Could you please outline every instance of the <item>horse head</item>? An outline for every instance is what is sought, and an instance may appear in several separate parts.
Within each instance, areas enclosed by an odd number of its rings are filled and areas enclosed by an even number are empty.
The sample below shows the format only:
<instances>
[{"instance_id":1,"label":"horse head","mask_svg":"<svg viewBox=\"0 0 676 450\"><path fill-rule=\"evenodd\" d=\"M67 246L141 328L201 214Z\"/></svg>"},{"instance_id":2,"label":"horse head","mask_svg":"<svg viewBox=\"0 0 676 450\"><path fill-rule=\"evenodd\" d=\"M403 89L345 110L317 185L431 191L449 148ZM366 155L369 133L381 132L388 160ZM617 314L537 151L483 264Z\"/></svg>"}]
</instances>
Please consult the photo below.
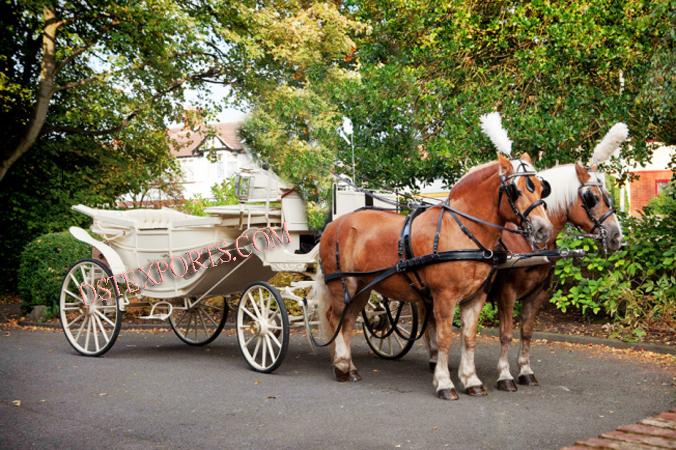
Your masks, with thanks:
<instances>
[{"instance_id":1,"label":"horse head","mask_svg":"<svg viewBox=\"0 0 676 450\"><path fill-rule=\"evenodd\" d=\"M510 160L501 153L498 154L500 185L500 192L498 198L498 207L500 216L507 222L513 222L521 228L531 245L542 246L550 239L553 229L545 208L545 203L542 199L548 196L551 190L548 182L539 177L532 165L532 161L528 153L523 153L519 159Z\"/></svg>"}]
</instances>

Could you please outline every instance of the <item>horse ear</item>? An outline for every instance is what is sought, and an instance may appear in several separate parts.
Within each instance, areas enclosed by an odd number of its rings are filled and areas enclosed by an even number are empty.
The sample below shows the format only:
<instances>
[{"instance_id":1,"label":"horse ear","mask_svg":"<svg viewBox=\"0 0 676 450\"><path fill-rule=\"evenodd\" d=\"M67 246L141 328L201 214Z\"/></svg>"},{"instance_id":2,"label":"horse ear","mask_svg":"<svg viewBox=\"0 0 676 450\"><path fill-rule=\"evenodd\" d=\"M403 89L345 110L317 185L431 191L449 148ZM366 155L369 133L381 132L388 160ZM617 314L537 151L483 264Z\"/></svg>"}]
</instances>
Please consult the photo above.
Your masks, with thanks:
<instances>
[{"instance_id":1,"label":"horse ear","mask_svg":"<svg viewBox=\"0 0 676 450\"><path fill-rule=\"evenodd\" d=\"M513 172L513 167L511 162L508 157L506 157L503 153L499 152L498 153L498 160L500 167L500 173L503 175L509 175Z\"/></svg>"},{"instance_id":2,"label":"horse ear","mask_svg":"<svg viewBox=\"0 0 676 450\"><path fill-rule=\"evenodd\" d=\"M527 162L527 163L532 165L532 160L529 154L525 152L521 154L520 159L521 160Z\"/></svg>"},{"instance_id":3,"label":"horse ear","mask_svg":"<svg viewBox=\"0 0 676 450\"><path fill-rule=\"evenodd\" d=\"M587 182L591 177L591 176L587 170L578 162L575 165L576 174L578 178L579 181L583 184Z\"/></svg>"}]
</instances>

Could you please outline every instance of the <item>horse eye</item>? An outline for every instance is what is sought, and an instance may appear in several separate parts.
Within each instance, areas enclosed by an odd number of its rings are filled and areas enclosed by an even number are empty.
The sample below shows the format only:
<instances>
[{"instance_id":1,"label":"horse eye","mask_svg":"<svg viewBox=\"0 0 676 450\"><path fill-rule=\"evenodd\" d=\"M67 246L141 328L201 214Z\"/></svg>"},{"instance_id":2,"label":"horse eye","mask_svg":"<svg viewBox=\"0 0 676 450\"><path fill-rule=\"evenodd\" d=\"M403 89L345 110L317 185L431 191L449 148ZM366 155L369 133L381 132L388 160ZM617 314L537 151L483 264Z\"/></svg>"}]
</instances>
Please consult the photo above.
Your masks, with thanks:
<instances>
[{"instance_id":1,"label":"horse eye","mask_svg":"<svg viewBox=\"0 0 676 450\"><path fill-rule=\"evenodd\" d=\"M533 182L530 178L531 177L527 177L526 180L526 187L530 193L535 191L535 186Z\"/></svg>"}]
</instances>

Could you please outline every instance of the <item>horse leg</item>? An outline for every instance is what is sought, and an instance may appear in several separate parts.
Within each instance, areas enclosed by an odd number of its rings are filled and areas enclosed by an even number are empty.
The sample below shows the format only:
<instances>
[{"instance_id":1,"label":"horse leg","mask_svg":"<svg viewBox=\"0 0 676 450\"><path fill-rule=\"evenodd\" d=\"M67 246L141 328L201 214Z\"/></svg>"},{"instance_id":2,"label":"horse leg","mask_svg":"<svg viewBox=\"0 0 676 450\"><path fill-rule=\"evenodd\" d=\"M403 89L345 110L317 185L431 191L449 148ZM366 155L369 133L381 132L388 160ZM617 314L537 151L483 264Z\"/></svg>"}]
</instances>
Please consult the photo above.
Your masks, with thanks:
<instances>
[{"instance_id":1,"label":"horse leg","mask_svg":"<svg viewBox=\"0 0 676 450\"><path fill-rule=\"evenodd\" d=\"M500 327L500 336L501 350L497 368L499 372L499 377L497 383L497 389L504 391L513 392L517 391L517 387L511 374L509 360L509 347L512 341L513 323L513 311L516 295L511 287L508 285L502 287L497 294L497 298Z\"/></svg>"},{"instance_id":2,"label":"horse leg","mask_svg":"<svg viewBox=\"0 0 676 450\"><path fill-rule=\"evenodd\" d=\"M452 324L455 301L450 301L442 302L441 299L435 299L433 306L433 312L434 320L436 325L435 329L436 341L438 345L437 362L434 370L433 383L438 397L445 400L456 400L459 398L456 390L451 380L448 365L448 355L450 350L452 338ZM445 296L441 298L448 298L455 299L455 296Z\"/></svg>"},{"instance_id":3,"label":"horse leg","mask_svg":"<svg viewBox=\"0 0 676 450\"><path fill-rule=\"evenodd\" d=\"M461 334L461 357L458 372L459 377L467 394L473 396L482 396L487 395L486 389L476 373L474 358L474 353L476 345L476 338L479 316L482 308L485 302L486 295L483 291L476 295L478 296L469 302L461 306L462 331Z\"/></svg>"},{"instance_id":4,"label":"horse leg","mask_svg":"<svg viewBox=\"0 0 676 450\"><path fill-rule=\"evenodd\" d=\"M436 367L438 356L438 347L436 331L436 326L433 314L428 320L427 328L424 334L424 342L429 354L429 368L433 373Z\"/></svg>"},{"instance_id":5,"label":"horse leg","mask_svg":"<svg viewBox=\"0 0 676 450\"><path fill-rule=\"evenodd\" d=\"M540 289L530 296L523 302L523 306L521 322L521 350L518 358L518 362L520 369L518 380L519 384L526 385L539 385L530 366L530 348L535 320L537 313L542 305L548 298L548 292L544 289Z\"/></svg>"},{"instance_id":6,"label":"horse leg","mask_svg":"<svg viewBox=\"0 0 676 450\"><path fill-rule=\"evenodd\" d=\"M348 308L340 331L337 336L333 346L334 354L333 358L334 374L337 381L342 382L347 381L358 382L362 379L352 359L351 350L351 342L357 317L364 306L370 295L370 291L352 299L352 301L344 307ZM335 326L338 326L338 320L335 320Z\"/></svg>"}]
</instances>

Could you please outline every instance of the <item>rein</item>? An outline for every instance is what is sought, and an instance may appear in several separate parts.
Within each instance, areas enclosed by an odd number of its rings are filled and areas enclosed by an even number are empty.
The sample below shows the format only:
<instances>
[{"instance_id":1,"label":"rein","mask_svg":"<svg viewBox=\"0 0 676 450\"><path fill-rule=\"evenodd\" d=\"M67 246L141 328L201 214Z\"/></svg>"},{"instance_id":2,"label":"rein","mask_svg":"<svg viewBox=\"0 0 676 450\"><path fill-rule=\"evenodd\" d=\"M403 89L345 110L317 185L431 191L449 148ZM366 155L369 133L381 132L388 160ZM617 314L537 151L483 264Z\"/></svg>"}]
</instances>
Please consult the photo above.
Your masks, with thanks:
<instances>
[{"instance_id":1,"label":"rein","mask_svg":"<svg viewBox=\"0 0 676 450\"><path fill-rule=\"evenodd\" d=\"M528 216L536 207L544 203L541 199L536 200L523 212L519 211L514 202L520 193L513 182L507 186L508 180L518 176L535 176L536 172L524 171L505 176L501 175L498 202L498 211L504 191L512 209L520 221L518 231L504 226L489 222L454 208L450 204L450 196L441 204L433 244L433 253L421 256L414 256L410 244L413 219L433 205L410 202L407 206L412 209L403 226L398 246L399 260L395 265L365 272L343 272L340 268L340 250L338 241L336 241L336 272L324 275L324 283L340 280L342 285L344 306L338 324L331 338L326 342L320 343L309 333L313 345L320 347L328 346L336 339L342 328L349 305L353 299L372 289L386 279L396 274L402 274L407 277L410 286L427 304L431 303L428 289L422 282L415 269L428 265L454 261L476 261L491 264L491 272L476 292L460 302L462 303L472 298L481 290L488 291L497 270L498 265L505 262L508 255L507 251L488 249L481 242L462 222L459 217L502 231L525 235L529 235L532 229ZM450 214L462 232L477 245L477 249L439 251L439 242L443 220L443 216L446 212ZM365 278L363 277L375 277L350 297L346 281L347 277ZM385 203L395 206L397 210L402 207L401 203L379 196L356 186L351 181L343 180L356 190ZM410 275L412 271L420 287L416 285ZM527 167L522 160L519 169ZM307 309L307 301L304 297L304 305ZM374 209L367 207L363 209Z\"/></svg>"}]
</instances>

